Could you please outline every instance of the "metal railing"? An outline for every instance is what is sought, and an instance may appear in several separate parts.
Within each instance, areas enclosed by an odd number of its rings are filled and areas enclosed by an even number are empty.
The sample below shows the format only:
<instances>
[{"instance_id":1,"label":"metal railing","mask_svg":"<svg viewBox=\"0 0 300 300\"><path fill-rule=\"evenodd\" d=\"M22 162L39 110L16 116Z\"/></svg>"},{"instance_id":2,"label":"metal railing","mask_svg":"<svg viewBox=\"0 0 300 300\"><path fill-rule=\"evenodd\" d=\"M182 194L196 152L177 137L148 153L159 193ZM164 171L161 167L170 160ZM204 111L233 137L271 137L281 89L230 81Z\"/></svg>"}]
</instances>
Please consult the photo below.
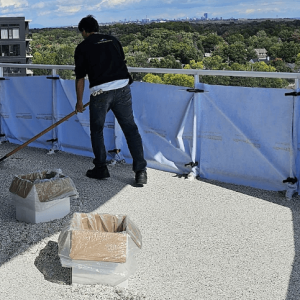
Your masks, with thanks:
<instances>
[{"instance_id":1,"label":"metal railing","mask_svg":"<svg viewBox=\"0 0 300 300\"><path fill-rule=\"evenodd\" d=\"M267 72L245 71L212 70L190 69L178 69L156 68L146 68L128 67L129 72L138 73L148 73L179 74L194 75L194 86L199 82L199 75L206 76L222 76L245 77L253 77L270 78L293 79L295 80L295 89L300 89L300 73ZM52 76L57 76L57 70L74 70L76 66L70 65L55 65L33 64L24 64L4 63L0 63L0 78L4 76L4 68L8 67L32 69L48 69L52 70Z\"/></svg>"}]
</instances>

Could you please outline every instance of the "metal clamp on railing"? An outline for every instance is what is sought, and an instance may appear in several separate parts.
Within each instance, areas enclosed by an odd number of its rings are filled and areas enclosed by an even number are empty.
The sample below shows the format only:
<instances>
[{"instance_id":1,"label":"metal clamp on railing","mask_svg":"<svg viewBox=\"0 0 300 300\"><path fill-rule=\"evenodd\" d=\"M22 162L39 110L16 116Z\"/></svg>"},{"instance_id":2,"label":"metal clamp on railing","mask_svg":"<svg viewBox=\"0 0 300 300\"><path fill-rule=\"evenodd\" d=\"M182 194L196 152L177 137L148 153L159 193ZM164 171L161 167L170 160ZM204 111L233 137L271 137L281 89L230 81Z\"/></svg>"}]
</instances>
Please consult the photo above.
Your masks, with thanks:
<instances>
[{"instance_id":1,"label":"metal clamp on railing","mask_svg":"<svg viewBox=\"0 0 300 300\"><path fill-rule=\"evenodd\" d=\"M300 92L294 92L296 91L289 93L285 93L285 96L300 96Z\"/></svg>"},{"instance_id":2,"label":"metal clamp on railing","mask_svg":"<svg viewBox=\"0 0 300 300\"><path fill-rule=\"evenodd\" d=\"M45 78L50 79L57 80L61 78L58 76L50 76Z\"/></svg>"},{"instance_id":3,"label":"metal clamp on railing","mask_svg":"<svg viewBox=\"0 0 300 300\"><path fill-rule=\"evenodd\" d=\"M186 89L186 91L196 93L204 93L205 91L204 90L191 88L192 89Z\"/></svg>"},{"instance_id":4,"label":"metal clamp on railing","mask_svg":"<svg viewBox=\"0 0 300 300\"><path fill-rule=\"evenodd\" d=\"M298 181L297 177L292 178L290 177L289 177L285 180L283 180L283 183L290 183L294 184L298 182Z\"/></svg>"}]
</instances>

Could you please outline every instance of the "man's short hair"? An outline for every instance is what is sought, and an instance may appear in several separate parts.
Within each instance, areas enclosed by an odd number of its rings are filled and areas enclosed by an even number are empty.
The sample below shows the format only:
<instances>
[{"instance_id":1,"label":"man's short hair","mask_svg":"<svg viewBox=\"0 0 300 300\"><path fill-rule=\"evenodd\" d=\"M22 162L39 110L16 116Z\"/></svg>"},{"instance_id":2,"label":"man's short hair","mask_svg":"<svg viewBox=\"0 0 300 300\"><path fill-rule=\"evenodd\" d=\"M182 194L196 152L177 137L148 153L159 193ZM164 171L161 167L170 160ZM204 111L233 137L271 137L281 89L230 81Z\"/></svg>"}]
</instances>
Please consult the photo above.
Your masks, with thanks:
<instances>
[{"instance_id":1,"label":"man's short hair","mask_svg":"<svg viewBox=\"0 0 300 300\"><path fill-rule=\"evenodd\" d=\"M97 32L99 31L99 25L97 21L92 15L88 15L87 17L82 18L78 25L78 28L80 32L83 32L84 29L86 33Z\"/></svg>"}]
</instances>

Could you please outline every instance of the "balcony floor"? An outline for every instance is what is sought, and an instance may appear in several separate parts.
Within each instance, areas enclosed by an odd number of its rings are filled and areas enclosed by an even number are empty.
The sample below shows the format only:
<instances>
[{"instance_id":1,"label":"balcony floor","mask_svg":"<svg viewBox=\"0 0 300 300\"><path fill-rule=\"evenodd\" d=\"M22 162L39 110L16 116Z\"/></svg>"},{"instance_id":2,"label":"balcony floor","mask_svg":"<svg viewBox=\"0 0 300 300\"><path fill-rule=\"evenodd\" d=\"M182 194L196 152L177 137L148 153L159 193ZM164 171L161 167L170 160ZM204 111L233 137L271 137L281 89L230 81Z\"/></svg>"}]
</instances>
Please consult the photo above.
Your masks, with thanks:
<instances>
[{"instance_id":1,"label":"balcony floor","mask_svg":"<svg viewBox=\"0 0 300 300\"><path fill-rule=\"evenodd\" d=\"M109 166L111 178L101 181L90 179L84 176L87 169L93 167L91 158L77 156L61 152L48 156L46 150L26 147L0 163L1 194L0 227L0 292L4 299L153 299L206 299L210 300L239 299L300 299L299 275L300 271L300 232L299 195L289 202L277 192L265 191L248 187L205 180L189 180L171 173L148 169L149 183L141 188L134 186L133 173L130 165L120 164ZM100 285L88 286L71 284L70 269L61 267L57 253L57 246L58 237L63 225L70 219L72 213L62 219L42 224L28 224L16 221L14 208L10 200L9 188L14 175L26 174L37 170L54 169L59 168L73 180L79 193L79 198L71 202L71 212L96 212L128 215L140 228L143 238L143 248L137 257L139 270L129 278L129 287L128 291ZM18 146L6 143L0 145L1 158Z\"/></svg>"}]
</instances>

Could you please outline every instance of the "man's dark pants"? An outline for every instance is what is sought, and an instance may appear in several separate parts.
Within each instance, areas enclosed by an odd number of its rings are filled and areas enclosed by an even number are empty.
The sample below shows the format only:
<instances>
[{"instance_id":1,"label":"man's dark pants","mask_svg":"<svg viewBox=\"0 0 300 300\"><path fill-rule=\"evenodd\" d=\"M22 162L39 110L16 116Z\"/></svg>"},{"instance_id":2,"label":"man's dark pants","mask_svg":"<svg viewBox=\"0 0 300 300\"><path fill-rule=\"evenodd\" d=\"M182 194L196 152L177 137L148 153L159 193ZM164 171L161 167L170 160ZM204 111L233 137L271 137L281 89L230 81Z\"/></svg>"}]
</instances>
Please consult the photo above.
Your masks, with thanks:
<instances>
[{"instance_id":1,"label":"man's dark pants","mask_svg":"<svg viewBox=\"0 0 300 300\"><path fill-rule=\"evenodd\" d=\"M133 171L145 170L147 164L144 158L142 140L133 116L131 91L129 85L122 88L105 92L96 96L90 96L90 123L92 147L95 157L93 162L97 168L106 165L106 151L104 141L103 132L106 114L111 108L125 136L133 161Z\"/></svg>"}]
</instances>

